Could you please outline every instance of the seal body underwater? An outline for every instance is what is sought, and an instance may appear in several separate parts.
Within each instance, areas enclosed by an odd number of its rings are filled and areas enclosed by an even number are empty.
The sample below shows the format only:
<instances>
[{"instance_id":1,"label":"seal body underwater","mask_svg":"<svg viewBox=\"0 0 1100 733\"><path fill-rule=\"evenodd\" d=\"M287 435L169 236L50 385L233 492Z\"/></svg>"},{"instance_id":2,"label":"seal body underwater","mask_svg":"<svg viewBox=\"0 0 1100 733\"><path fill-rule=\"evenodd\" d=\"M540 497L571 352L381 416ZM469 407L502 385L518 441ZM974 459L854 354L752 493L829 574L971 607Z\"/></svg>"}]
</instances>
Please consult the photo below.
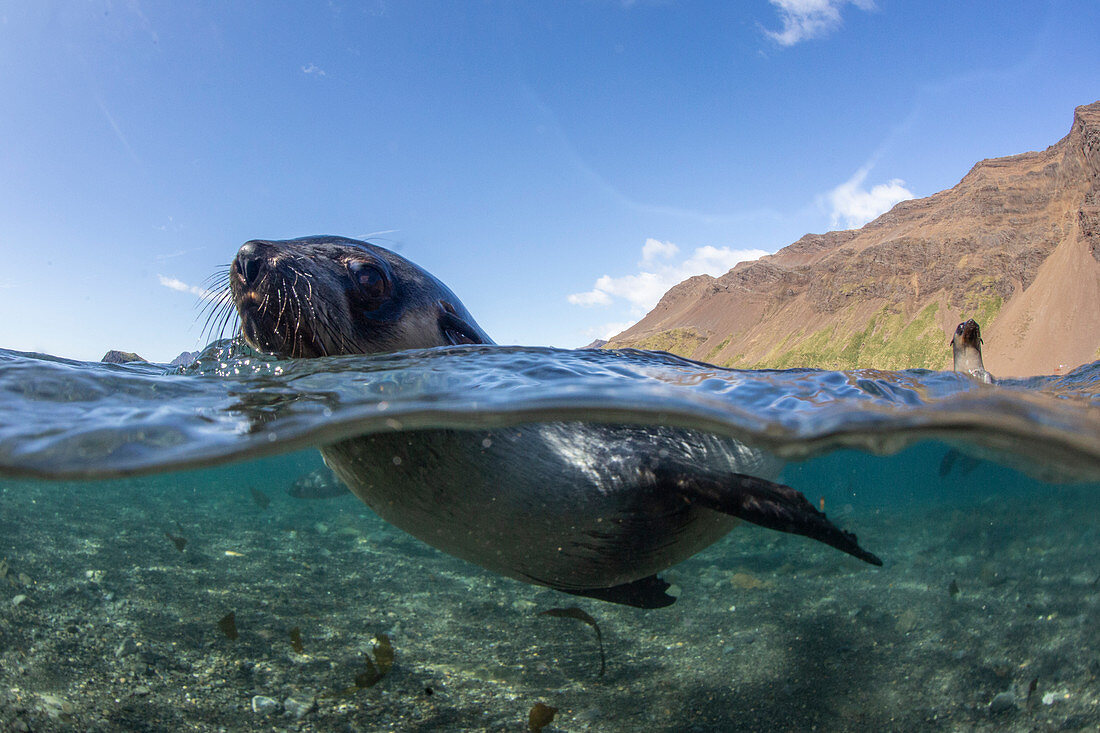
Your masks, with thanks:
<instances>
[{"instance_id":1,"label":"seal body underwater","mask_svg":"<svg viewBox=\"0 0 1100 733\"><path fill-rule=\"evenodd\" d=\"M951 343L953 354L953 370L966 373L986 383L992 383L993 379L991 374L985 369L982 357L982 341L979 324L975 320L971 319L958 325L954 333Z\"/></svg>"},{"instance_id":2,"label":"seal body underwater","mask_svg":"<svg viewBox=\"0 0 1100 733\"><path fill-rule=\"evenodd\" d=\"M501 574L578 595L647 608L665 606L675 601L656 574L715 542L743 520L769 528L809 536L877 566L882 561L859 546L855 536L836 527L798 491L774 482L780 465L770 455L733 440L681 428L569 422L532 424L491 430L429 429L373 434L345 440L320 449L327 463L358 497L384 519L437 548ZM258 350L286 357L306 357L492 342L453 293L433 276L391 251L362 241L326 236L283 241L251 241L242 246L230 267L230 287L244 339Z\"/></svg>"}]
</instances>

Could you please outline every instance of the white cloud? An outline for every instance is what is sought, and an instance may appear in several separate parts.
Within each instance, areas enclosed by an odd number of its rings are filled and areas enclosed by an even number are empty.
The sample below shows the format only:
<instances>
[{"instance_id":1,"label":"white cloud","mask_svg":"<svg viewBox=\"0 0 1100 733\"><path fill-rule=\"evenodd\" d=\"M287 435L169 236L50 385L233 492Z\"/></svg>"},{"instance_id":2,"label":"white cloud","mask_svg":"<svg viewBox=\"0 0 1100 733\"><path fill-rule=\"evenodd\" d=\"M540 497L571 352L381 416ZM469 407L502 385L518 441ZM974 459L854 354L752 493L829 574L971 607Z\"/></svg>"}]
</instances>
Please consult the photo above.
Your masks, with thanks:
<instances>
[{"instance_id":1,"label":"white cloud","mask_svg":"<svg viewBox=\"0 0 1100 733\"><path fill-rule=\"evenodd\" d=\"M847 229L854 229L862 226L888 211L899 202L914 198L914 194L906 188L903 180L893 179L887 183L877 185L868 190L861 188L871 168L865 166L856 172L851 179L835 188L826 195L831 209L831 225L834 229L842 225Z\"/></svg>"},{"instance_id":2,"label":"white cloud","mask_svg":"<svg viewBox=\"0 0 1100 733\"><path fill-rule=\"evenodd\" d=\"M606 306L618 299L627 301L635 313L643 314L651 310L671 287L694 275L705 274L719 276L726 273L738 262L755 259L768 253L761 250L733 250L727 247L706 246L695 249L689 257L678 262L674 260L680 248L672 243L652 239L647 239L642 249L642 260L638 263L639 273L617 277L604 275L597 279L592 290L567 296L570 303L583 306Z\"/></svg>"},{"instance_id":3,"label":"white cloud","mask_svg":"<svg viewBox=\"0 0 1100 733\"><path fill-rule=\"evenodd\" d=\"M178 279L158 274L158 279L161 285L173 290L190 294L195 295L204 300L222 300L225 296L223 291L212 291L198 286L190 285Z\"/></svg>"},{"instance_id":4,"label":"white cloud","mask_svg":"<svg viewBox=\"0 0 1100 733\"><path fill-rule=\"evenodd\" d=\"M312 63L301 67L301 71L306 74L309 75L325 76L326 75L324 70Z\"/></svg>"},{"instance_id":5,"label":"white cloud","mask_svg":"<svg viewBox=\"0 0 1100 733\"><path fill-rule=\"evenodd\" d=\"M667 259L676 255L679 251L679 247L671 242L662 242L652 238L648 238L643 246L642 253L642 265L654 263L657 259Z\"/></svg>"},{"instance_id":6,"label":"white cloud","mask_svg":"<svg viewBox=\"0 0 1100 733\"><path fill-rule=\"evenodd\" d=\"M629 321L605 323L597 326L584 329L584 335L588 342L597 339L607 341L626 330L638 322L637 319Z\"/></svg>"},{"instance_id":7,"label":"white cloud","mask_svg":"<svg viewBox=\"0 0 1100 733\"><path fill-rule=\"evenodd\" d=\"M610 305L612 301L607 292L595 288L594 290L582 293L572 294L568 296L569 302L575 305L587 306L604 305Z\"/></svg>"},{"instance_id":8,"label":"white cloud","mask_svg":"<svg viewBox=\"0 0 1100 733\"><path fill-rule=\"evenodd\" d=\"M873 0L769 0L777 9L784 28L778 31L765 31L767 36L782 46L792 46L802 41L818 37L834 31L842 25L841 8L850 2L862 10L871 10L875 8Z\"/></svg>"}]
</instances>

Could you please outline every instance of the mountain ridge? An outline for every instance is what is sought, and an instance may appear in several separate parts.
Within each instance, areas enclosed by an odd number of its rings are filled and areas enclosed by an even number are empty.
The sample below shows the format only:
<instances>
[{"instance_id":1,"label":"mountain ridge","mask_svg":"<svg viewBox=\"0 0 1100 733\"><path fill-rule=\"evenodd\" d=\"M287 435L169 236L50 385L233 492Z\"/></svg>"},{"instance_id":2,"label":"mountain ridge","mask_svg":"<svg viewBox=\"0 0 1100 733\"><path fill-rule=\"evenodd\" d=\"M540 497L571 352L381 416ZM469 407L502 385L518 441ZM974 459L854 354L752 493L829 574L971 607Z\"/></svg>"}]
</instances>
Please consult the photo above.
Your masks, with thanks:
<instances>
[{"instance_id":1,"label":"mountain ridge","mask_svg":"<svg viewBox=\"0 0 1100 733\"><path fill-rule=\"evenodd\" d=\"M956 186L923 198L904 201L860 229L808 234L774 254L739 264L722 276L697 275L673 286L640 322L610 339L605 348L633 347L661 349L722 365L746 368L948 368L950 336L958 322L973 317L982 325L987 368L1001 376L1055 373L1100 358L1100 102L1076 108L1070 133L1046 150L978 161Z\"/></svg>"}]
</instances>

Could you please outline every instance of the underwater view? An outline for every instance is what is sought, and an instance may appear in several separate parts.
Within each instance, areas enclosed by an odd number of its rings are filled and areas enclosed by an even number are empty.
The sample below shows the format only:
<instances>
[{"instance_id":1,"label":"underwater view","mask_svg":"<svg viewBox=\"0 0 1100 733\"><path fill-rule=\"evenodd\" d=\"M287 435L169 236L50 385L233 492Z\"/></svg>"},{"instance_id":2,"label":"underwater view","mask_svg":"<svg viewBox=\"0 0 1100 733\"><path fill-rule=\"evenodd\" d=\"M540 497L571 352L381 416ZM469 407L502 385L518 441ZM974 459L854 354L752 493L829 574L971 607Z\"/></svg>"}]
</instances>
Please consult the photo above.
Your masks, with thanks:
<instances>
[{"instance_id":1,"label":"underwater view","mask_svg":"<svg viewBox=\"0 0 1100 733\"><path fill-rule=\"evenodd\" d=\"M1064 375L984 383L961 373L926 371L737 371L657 352L470 346L283 361L222 340L186 367L92 363L0 350L0 728L7 730L527 730L566 731L901 730L1094 730L1100 723L1100 507L1100 361ZM316 448L363 435L416 437L434 429L498 436L525 425L598 425L700 432L753 447L782 463L781 478L883 562L879 568L811 539L746 523L661 574L676 602L661 608L637 608L521 582L439 551L379 518L327 470Z\"/></svg>"}]
</instances>

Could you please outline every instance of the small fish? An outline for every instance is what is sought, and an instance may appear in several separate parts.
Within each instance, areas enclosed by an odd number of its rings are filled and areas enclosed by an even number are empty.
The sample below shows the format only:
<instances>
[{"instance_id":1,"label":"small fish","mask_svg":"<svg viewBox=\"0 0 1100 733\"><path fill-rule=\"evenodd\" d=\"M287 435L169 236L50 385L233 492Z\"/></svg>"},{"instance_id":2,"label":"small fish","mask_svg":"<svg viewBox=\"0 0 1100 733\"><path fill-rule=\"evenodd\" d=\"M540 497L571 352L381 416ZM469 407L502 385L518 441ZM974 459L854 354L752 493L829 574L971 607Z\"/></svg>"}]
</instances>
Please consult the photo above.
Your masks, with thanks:
<instances>
[{"instance_id":1,"label":"small fish","mask_svg":"<svg viewBox=\"0 0 1100 733\"><path fill-rule=\"evenodd\" d=\"M165 531L165 535L174 545L179 552L183 552L188 542L185 537L173 535L167 531Z\"/></svg>"},{"instance_id":2,"label":"small fish","mask_svg":"<svg viewBox=\"0 0 1100 733\"><path fill-rule=\"evenodd\" d=\"M956 597L960 594L960 589L955 579L952 579L948 587L948 591L952 598Z\"/></svg>"},{"instance_id":3,"label":"small fish","mask_svg":"<svg viewBox=\"0 0 1100 733\"><path fill-rule=\"evenodd\" d=\"M967 476L974 471L977 467L981 465L982 461L976 458L964 454L960 461L960 471L963 476Z\"/></svg>"},{"instance_id":4,"label":"small fish","mask_svg":"<svg viewBox=\"0 0 1100 733\"><path fill-rule=\"evenodd\" d=\"M959 471L962 476L966 476L973 472L982 462L978 459L962 453L954 449L950 449L945 454L941 462L939 469L939 476L944 479L950 474L957 464Z\"/></svg>"},{"instance_id":5,"label":"small fish","mask_svg":"<svg viewBox=\"0 0 1100 733\"><path fill-rule=\"evenodd\" d=\"M552 722L559 709L537 702L530 710L528 722L528 729L533 733L539 733L545 727Z\"/></svg>"},{"instance_id":6,"label":"small fish","mask_svg":"<svg viewBox=\"0 0 1100 733\"><path fill-rule=\"evenodd\" d=\"M369 652L364 654L365 669L355 676L353 686L326 695L322 697L333 697L350 695L361 689L371 687L376 684L387 675L392 668L394 661L394 651L389 637L385 634L378 634L374 643L374 659L372 660Z\"/></svg>"},{"instance_id":7,"label":"small fish","mask_svg":"<svg viewBox=\"0 0 1100 733\"><path fill-rule=\"evenodd\" d=\"M385 634L378 634L374 645L375 661L379 670L382 675L388 674L392 668L394 663L394 650L390 638Z\"/></svg>"},{"instance_id":8,"label":"small fish","mask_svg":"<svg viewBox=\"0 0 1100 733\"><path fill-rule=\"evenodd\" d=\"M313 471L298 478L287 492L291 497L302 499L326 499L351 495L349 491L330 469L325 468Z\"/></svg>"},{"instance_id":9,"label":"small fish","mask_svg":"<svg viewBox=\"0 0 1100 733\"><path fill-rule=\"evenodd\" d=\"M1038 677L1035 677L1030 681L1027 692L1025 700L1025 706L1030 706L1031 701L1032 697L1035 692L1037 688L1038 682Z\"/></svg>"},{"instance_id":10,"label":"small fish","mask_svg":"<svg viewBox=\"0 0 1100 733\"><path fill-rule=\"evenodd\" d=\"M266 509L270 505L271 501L269 497L263 492L253 487L250 487L250 492L254 503L262 509Z\"/></svg>"},{"instance_id":11,"label":"small fish","mask_svg":"<svg viewBox=\"0 0 1100 733\"><path fill-rule=\"evenodd\" d=\"M541 612L537 615L544 615L562 618L571 618L579 620L591 626L595 631L599 648L601 664L599 676L603 677L606 667L606 661L601 631L596 620L589 614L577 607L569 607L565 608L552 608Z\"/></svg>"},{"instance_id":12,"label":"small fish","mask_svg":"<svg viewBox=\"0 0 1100 733\"><path fill-rule=\"evenodd\" d=\"M292 647L297 654L304 654L304 648L299 627L294 627L290 632L290 639Z\"/></svg>"},{"instance_id":13,"label":"small fish","mask_svg":"<svg viewBox=\"0 0 1100 733\"><path fill-rule=\"evenodd\" d=\"M378 669L368 654L364 654L364 661L367 668L355 676L354 681L354 689L361 689L371 687L381 680L384 676Z\"/></svg>"},{"instance_id":14,"label":"small fish","mask_svg":"<svg viewBox=\"0 0 1100 733\"><path fill-rule=\"evenodd\" d=\"M228 639L234 640L240 637L235 623L235 612L231 611L218 621L218 626Z\"/></svg>"},{"instance_id":15,"label":"small fish","mask_svg":"<svg viewBox=\"0 0 1100 733\"><path fill-rule=\"evenodd\" d=\"M956 449L949 449L944 455L938 471L939 478L945 478L951 471L955 463L961 455Z\"/></svg>"}]
</instances>

